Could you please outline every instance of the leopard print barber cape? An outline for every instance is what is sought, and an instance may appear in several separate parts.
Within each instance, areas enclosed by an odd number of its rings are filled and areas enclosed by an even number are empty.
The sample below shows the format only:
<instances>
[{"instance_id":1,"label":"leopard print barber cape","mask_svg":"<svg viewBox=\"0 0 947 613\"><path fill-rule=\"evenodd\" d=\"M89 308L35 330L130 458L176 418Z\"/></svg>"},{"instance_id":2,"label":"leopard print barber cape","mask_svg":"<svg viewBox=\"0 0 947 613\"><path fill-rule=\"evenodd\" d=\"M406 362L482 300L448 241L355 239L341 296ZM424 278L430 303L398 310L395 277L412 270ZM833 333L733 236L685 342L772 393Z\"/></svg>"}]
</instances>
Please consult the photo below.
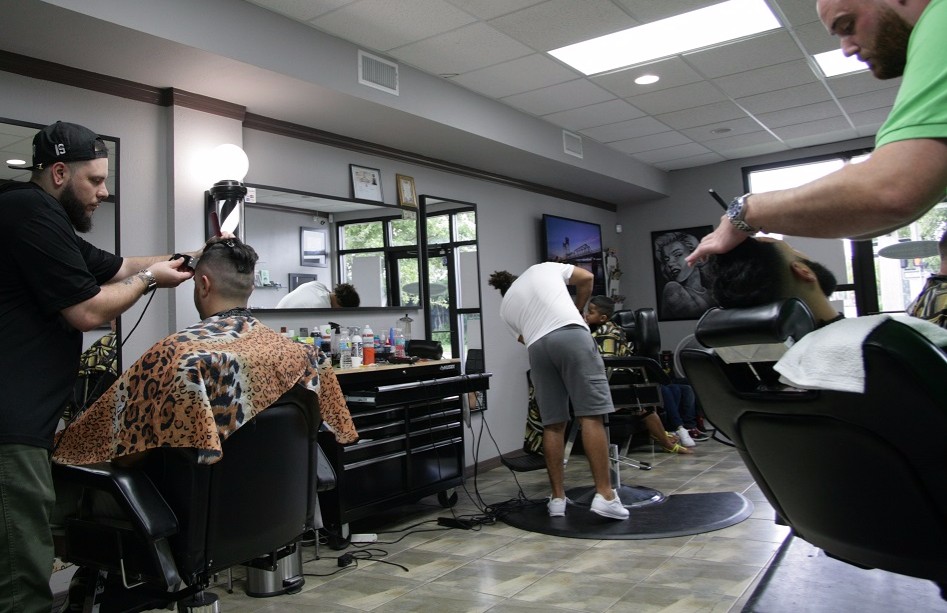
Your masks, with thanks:
<instances>
[{"instance_id":1,"label":"leopard print barber cape","mask_svg":"<svg viewBox=\"0 0 947 613\"><path fill-rule=\"evenodd\" d=\"M168 337L156 344L118 378L115 383L58 437L53 460L65 464L89 464L118 458L160 447L197 448L199 463L212 464L222 457L221 442L297 383L319 394L322 416L340 444L355 442L358 436L331 366L312 346L297 343L277 333L251 316L218 317L214 316Z\"/></svg>"}]
</instances>

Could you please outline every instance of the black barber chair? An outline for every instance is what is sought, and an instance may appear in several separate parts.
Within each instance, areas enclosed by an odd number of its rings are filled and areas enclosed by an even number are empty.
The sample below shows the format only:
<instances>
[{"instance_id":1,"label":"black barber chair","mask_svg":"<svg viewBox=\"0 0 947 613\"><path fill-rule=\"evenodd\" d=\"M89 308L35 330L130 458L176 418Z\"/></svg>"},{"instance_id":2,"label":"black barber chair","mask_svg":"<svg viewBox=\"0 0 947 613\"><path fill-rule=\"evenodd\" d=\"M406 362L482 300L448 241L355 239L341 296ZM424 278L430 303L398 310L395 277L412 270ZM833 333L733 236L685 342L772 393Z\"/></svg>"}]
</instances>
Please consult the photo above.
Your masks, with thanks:
<instances>
[{"instance_id":1,"label":"black barber chair","mask_svg":"<svg viewBox=\"0 0 947 613\"><path fill-rule=\"evenodd\" d=\"M85 598L87 610L91 605L96 581L105 586L101 611L140 611L178 603L180 608L216 606L216 595L204 591L213 574L239 564L274 568L277 560L294 552L299 537L316 526L318 507L316 470L319 453L317 435L321 422L317 397L297 386L245 424L223 442L223 457L213 465L197 465L195 450L166 448L150 451L140 463L129 469L107 464L84 466L53 465L56 488L80 486L83 490L76 513L65 520L65 531L58 555L94 573Z\"/></svg>"},{"instance_id":2,"label":"black barber chair","mask_svg":"<svg viewBox=\"0 0 947 613\"><path fill-rule=\"evenodd\" d=\"M914 330L892 319L881 323L863 342L866 393L800 390L781 385L771 362L725 362L720 356L729 348L797 340L813 328L813 316L802 302L794 299L748 309L710 309L698 323L695 337L704 347L683 348L680 362L701 398L707 417L732 440L768 501L795 535L824 550L830 556L859 567L874 568L935 581L947 600L947 457L942 446L919 439L918 432L947 432L947 354Z\"/></svg>"}]
</instances>

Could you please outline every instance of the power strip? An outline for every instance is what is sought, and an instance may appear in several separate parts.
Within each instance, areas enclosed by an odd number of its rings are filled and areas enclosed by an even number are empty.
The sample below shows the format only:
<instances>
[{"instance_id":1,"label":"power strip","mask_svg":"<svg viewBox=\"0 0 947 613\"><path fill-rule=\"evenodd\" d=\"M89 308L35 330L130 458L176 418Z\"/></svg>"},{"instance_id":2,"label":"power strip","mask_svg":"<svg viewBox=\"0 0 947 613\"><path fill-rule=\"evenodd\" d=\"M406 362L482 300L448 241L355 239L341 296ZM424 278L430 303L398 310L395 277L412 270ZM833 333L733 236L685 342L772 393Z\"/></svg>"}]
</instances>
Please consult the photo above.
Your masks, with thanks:
<instances>
[{"instance_id":1,"label":"power strip","mask_svg":"<svg viewBox=\"0 0 947 613\"><path fill-rule=\"evenodd\" d=\"M474 524L470 521L451 517L439 517L437 520L437 525L446 527L469 530L473 528Z\"/></svg>"},{"instance_id":2,"label":"power strip","mask_svg":"<svg viewBox=\"0 0 947 613\"><path fill-rule=\"evenodd\" d=\"M373 533L361 533L359 534L351 534L348 540L352 543L372 543L377 542L378 538L377 534Z\"/></svg>"}]
</instances>

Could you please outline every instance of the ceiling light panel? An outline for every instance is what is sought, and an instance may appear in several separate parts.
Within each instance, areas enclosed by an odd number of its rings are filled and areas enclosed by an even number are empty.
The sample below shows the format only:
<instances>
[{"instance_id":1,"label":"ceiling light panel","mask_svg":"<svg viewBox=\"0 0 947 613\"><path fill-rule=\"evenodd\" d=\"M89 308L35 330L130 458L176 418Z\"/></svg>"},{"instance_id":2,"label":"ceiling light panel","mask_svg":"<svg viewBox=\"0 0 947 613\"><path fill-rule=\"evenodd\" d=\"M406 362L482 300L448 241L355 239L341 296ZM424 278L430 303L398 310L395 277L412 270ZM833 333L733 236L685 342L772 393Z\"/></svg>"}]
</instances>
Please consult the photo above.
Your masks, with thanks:
<instances>
[{"instance_id":1,"label":"ceiling light panel","mask_svg":"<svg viewBox=\"0 0 947 613\"><path fill-rule=\"evenodd\" d=\"M846 57L840 48L832 51L816 54L813 56L823 73L827 78L852 73L869 69L868 65L860 60L854 55Z\"/></svg>"},{"instance_id":2,"label":"ceiling light panel","mask_svg":"<svg viewBox=\"0 0 947 613\"><path fill-rule=\"evenodd\" d=\"M780 24L763 0L730 0L718 4L550 51L551 55L587 75L591 75L627 67L689 51L713 46L779 28Z\"/></svg>"}]
</instances>

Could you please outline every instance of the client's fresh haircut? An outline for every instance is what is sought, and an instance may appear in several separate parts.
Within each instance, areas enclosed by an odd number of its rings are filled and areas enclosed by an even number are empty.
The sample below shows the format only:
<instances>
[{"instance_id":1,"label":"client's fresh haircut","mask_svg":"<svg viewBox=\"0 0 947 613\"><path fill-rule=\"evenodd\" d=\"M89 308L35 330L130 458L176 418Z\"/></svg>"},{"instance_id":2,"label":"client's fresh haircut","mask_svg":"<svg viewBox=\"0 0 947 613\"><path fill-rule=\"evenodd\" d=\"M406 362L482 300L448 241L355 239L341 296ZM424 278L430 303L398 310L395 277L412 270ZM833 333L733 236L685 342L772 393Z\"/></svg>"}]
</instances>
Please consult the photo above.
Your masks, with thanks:
<instances>
[{"instance_id":1,"label":"client's fresh haircut","mask_svg":"<svg viewBox=\"0 0 947 613\"><path fill-rule=\"evenodd\" d=\"M203 252L196 265L195 275L205 274L216 282L216 289L221 296L232 299L246 300L253 291L254 271L258 256L253 248L236 238L212 238L205 246Z\"/></svg>"},{"instance_id":2,"label":"client's fresh haircut","mask_svg":"<svg viewBox=\"0 0 947 613\"><path fill-rule=\"evenodd\" d=\"M591 298L589 302L590 305L595 307L596 311L600 314L604 315L610 319L614 312L615 303L614 300L607 296L601 295L596 295Z\"/></svg>"},{"instance_id":3,"label":"client's fresh haircut","mask_svg":"<svg viewBox=\"0 0 947 613\"><path fill-rule=\"evenodd\" d=\"M491 286L500 291L501 296L505 296L508 289L517 278L517 276L507 271L495 271L490 277L488 282Z\"/></svg>"},{"instance_id":4,"label":"client's fresh haircut","mask_svg":"<svg viewBox=\"0 0 947 613\"><path fill-rule=\"evenodd\" d=\"M346 283L341 283L336 286L334 290L335 297L341 307L353 308L359 306L360 302L360 297L353 285Z\"/></svg>"},{"instance_id":5,"label":"client's fresh haircut","mask_svg":"<svg viewBox=\"0 0 947 613\"><path fill-rule=\"evenodd\" d=\"M734 308L754 306L778 300L784 296L788 274L783 256L774 242L759 241L753 238L748 238L739 245L727 253L714 255L709 258L710 273L713 280L711 291L714 299L722 308Z\"/></svg>"}]
</instances>

